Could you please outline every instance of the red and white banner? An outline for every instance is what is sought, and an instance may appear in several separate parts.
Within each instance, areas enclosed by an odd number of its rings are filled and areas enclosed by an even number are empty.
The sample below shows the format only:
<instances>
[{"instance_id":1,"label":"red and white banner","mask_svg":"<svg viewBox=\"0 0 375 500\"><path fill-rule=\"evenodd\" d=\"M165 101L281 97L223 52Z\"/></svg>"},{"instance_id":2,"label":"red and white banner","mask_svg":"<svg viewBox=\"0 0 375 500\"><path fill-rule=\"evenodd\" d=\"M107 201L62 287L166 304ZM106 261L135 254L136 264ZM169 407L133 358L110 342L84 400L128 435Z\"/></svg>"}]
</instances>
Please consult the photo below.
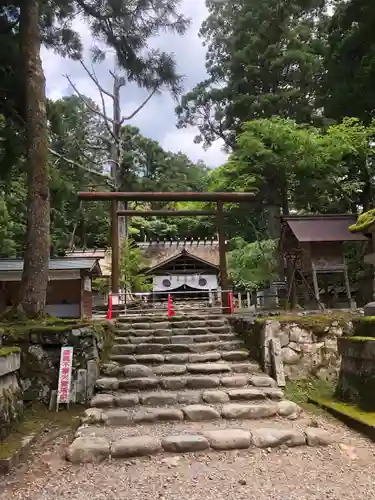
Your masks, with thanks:
<instances>
[{"instance_id":1,"label":"red and white banner","mask_svg":"<svg viewBox=\"0 0 375 500\"><path fill-rule=\"evenodd\" d=\"M72 374L73 352L73 347L63 346L61 349L60 364L58 385L57 402L57 410L60 403L64 403L68 404L70 398L71 380Z\"/></svg>"}]
</instances>

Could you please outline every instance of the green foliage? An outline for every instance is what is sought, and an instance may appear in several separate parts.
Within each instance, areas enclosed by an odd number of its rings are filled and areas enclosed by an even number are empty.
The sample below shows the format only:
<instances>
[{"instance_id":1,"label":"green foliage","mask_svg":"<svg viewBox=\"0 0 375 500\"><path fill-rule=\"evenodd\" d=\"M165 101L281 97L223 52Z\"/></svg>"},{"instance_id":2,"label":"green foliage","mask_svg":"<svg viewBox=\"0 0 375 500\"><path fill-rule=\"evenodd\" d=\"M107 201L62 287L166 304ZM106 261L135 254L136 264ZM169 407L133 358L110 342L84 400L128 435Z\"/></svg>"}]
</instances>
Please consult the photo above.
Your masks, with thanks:
<instances>
[{"instance_id":1,"label":"green foliage","mask_svg":"<svg viewBox=\"0 0 375 500\"><path fill-rule=\"evenodd\" d=\"M244 123L242 132L238 137L236 147L228 162L213 173L211 177L215 187L226 186L231 190L257 190L259 199L281 208L285 215L293 208L308 213L324 213L347 212L370 203L373 191L374 167L369 139L374 132L374 125L366 127L356 119L345 119L342 123L330 126L324 130L299 125L291 119L274 118L254 120Z\"/></svg>"},{"instance_id":2,"label":"green foliage","mask_svg":"<svg viewBox=\"0 0 375 500\"><path fill-rule=\"evenodd\" d=\"M110 289L110 282L108 278L104 277L100 277L98 278L94 278L92 281L92 290L95 292L104 293L108 293Z\"/></svg>"},{"instance_id":3,"label":"green foliage","mask_svg":"<svg viewBox=\"0 0 375 500\"><path fill-rule=\"evenodd\" d=\"M242 238L236 238L230 242L235 247L228 254L228 267L230 277L236 287L248 290L258 289L266 285L276 277L276 267L277 263L275 258L276 242L272 240L256 241L252 243L246 243Z\"/></svg>"},{"instance_id":4,"label":"green foliage","mask_svg":"<svg viewBox=\"0 0 375 500\"><path fill-rule=\"evenodd\" d=\"M318 0L294 0L282 2L274 0L226 1L207 0L209 16L203 23L200 34L207 48L206 66L208 74L207 80L199 83L183 97L177 112L180 127L191 125L198 127L199 133L196 140L208 145L220 137L230 149L234 146L236 134L244 121L274 116L288 117L300 123L310 123L315 117L315 105L323 70L324 34L325 2Z\"/></svg>"},{"instance_id":5,"label":"green foliage","mask_svg":"<svg viewBox=\"0 0 375 500\"><path fill-rule=\"evenodd\" d=\"M375 3L371 0L350 0L345 2L337 2L337 6L333 16L328 26L328 45L325 60L326 72L324 98L325 110L328 117L340 120L346 116L354 116L362 120L366 123L370 123L374 117L375 97L373 90L373 84L375 77L375 40L373 35L375 27Z\"/></svg>"},{"instance_id":6,"label":"green foliage","mask_svg":"<svg viewBox=\"0 0 375 500\"><path fill-rule=\"evenodd\" d=\"M373 225L375 221L375 209L370 210L359 215L359 216L355 224L349 226L349 230L354 233L362 232L366 232L369 228L369 227Z\"/></svg>"},{"instance_id":7,"label":"green foliage","mask_svg":"<svg viewBox=\"0 0 375 500\"><path fill-rule=\"evenodd\" d=\"M152 286L149 282L149 278L141 273L144 266L143 257L140 250L131 239L124 239L122 243L120 257L120 286L127 291L134 293L150 291Z\"/></svg>"}]
</instances>

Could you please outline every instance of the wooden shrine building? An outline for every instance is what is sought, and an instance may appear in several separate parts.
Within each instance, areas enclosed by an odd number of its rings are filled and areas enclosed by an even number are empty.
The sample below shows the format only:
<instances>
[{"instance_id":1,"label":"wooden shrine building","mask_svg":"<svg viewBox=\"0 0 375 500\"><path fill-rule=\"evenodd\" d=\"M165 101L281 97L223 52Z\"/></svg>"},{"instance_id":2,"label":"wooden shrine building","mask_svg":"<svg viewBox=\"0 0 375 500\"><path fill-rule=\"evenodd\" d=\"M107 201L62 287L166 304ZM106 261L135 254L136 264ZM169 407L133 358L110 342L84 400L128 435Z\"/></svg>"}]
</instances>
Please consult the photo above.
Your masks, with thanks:
<instances>
[{"instance_id":1,"label":"wooden shrine building","mask_svg":"<svg viewBox=\"0 0 375 500\"><path fill-rule=\"evenodd\" d=\"M158 296L172 292L192 292L206 294L210 291L214 291L218 290L219 270L219 242L215 240L179 240L175 241L152 241L141 243L137 243L141 250L147 266L144 272L153 279L153 292Z\"/></svg>"},{"instance_id":2,"label":"wooden shrine building","mask_svg":"<svg viewBox=\"0 0 375 500\"><path fill-rule=\"evenodd\" d=\"M297 303L297 296L302 295L302 300L304 307L316 305L323 309L324 305L321 300L321 285L327 297L329 284L335 283L339 279L344 285L349 306L352 306L351 292L347 266L344 255L344 242L367 242L367 238L363 234L350 232L348 227L356 221L356 215L315 215L313 216L289 216L281 217L281 234L279 248L288 282L288 292L287 301L294 307Z\"/></svg>"}]
</instances>

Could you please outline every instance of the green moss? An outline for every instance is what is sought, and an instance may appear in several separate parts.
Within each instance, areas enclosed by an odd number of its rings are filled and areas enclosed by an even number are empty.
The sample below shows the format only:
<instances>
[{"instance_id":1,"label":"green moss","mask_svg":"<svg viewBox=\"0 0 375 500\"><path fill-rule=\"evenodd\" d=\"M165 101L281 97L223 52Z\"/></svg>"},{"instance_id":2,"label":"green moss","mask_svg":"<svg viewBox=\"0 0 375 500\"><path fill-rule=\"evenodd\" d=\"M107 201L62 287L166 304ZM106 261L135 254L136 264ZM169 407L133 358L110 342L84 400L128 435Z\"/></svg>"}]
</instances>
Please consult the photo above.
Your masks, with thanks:
<instances>
[{"instance_id":1,"label":"green moss","mask_svg":"<svg viewBox=\"0 0 375 500\"><path fill-rule=\"evenodd\" d=\"M5 357L11 354L18 353L20 352L20 348L18 347L0 347L0 357Z\"/></svg>"},{"instance_id":2,"label":"green moss","mask_svg":"<svg viewBox=\"0 0 375 500\"><path fill-rule=\"evenodd\" d=\"M360 337L375 337L375 317L371 316L366 316L362 317L356 318L353 321L354 335Z\"/></svg>"},{"instance_id":3,"label":"green moss","mask_svg":"<svg viewBox=\"0 0 375 500\"><path fill-rule=\"evenodd\" d=\"M50 412L45 406L39 405L35 405L24 412L24 417L23 421L14 427L11 434L0 444L0 459L5 459L10 457L21 450L24 438L31 435L38 435L47 431L52 431L59 428L68 430L78 427L80 420L79 418L83 411L83 407L79 405L73 405L67 410L63 409L58 412Z\"/></svg>"},{"instance_id":4,"label":"green moss","mask_svg":"<svg viewBox=\"0 0 375 500\"><path fill-rule=\"evenodd\" d=\"M288 314L276 316L257 318L256 323L262 324L266 321L278 321L283 325L295 323L302 328L311 331L318 336L322 336L326 334L327 327L332 327L334 322L338 324L336 326L343 328L345 334L345 330L348 326L348 323L354 319L359 317L359 315L354 315L351 313L340 312L342 313L320 314L302 315Z\"/></svg>"},{"instance_id":5,"label":"green moss","mask_svg":"<svg viewBox=\"0 0 375 500\"><path fill-rule=\"evenodd\" d=\"M5 322L0 325L3 332L4 337L18 341L22 341L22 339L26 338L33 333L41 333L46 335L67 332L71 330L98 324L99 323L94 321L70 320L54 320L54 322L49 321L43 322L30 321L28 322Z\"/></svg>"},{"instance_id":6,"label":"green moss","mask_svg":"<svg viewBox=\"0 0 375 500\"><path fill-rule=\"evenodd\" d=\"M366 232L369 228L375 221L375 209L372 209L368 211L361 214L358 218L355 224L353 224L349 226L349 230L353 233L364 232Z\"/></svg>"},{"instance_id":7,"label":"green moss","mask_svg":"<svg viewBox=\"0 0 375 500\"><path fill-rule=\"evenodd\" d=\"M308 411L316 413L323 413L317 407L309 402L309 401L312 396L330 398L334 393L334 389L333 385L326 381L315 377L310 377L312 378L301 380L288 381L284 391L286 398L296 403Z\"/></svg>"},{"instance_id":8,"label":"green moss","mask_svg":"<svg viewBox=\"0 0 375 500\"><path fill-rule=\"evenodd\" d=\"M368 426L375 427L375 412L365 411L361 410L357 405L345 403L333 399L314 396L310 398L312 402L324 408L331 409L360 423Z\"/></svg>"},{"instance_id":9,"label":"green moss","mask_svg":"<svg viewBox=\"0 0 375 500\"><path fill-rule=\"evenodd\" d=\"M346 338L344 336L343 339L346 339L350 341L366 342L367 341L375 341L375 339L374 337L370 337L360 336L354 335L356 336L350 336Z\"/></svg>"}]
</instances>

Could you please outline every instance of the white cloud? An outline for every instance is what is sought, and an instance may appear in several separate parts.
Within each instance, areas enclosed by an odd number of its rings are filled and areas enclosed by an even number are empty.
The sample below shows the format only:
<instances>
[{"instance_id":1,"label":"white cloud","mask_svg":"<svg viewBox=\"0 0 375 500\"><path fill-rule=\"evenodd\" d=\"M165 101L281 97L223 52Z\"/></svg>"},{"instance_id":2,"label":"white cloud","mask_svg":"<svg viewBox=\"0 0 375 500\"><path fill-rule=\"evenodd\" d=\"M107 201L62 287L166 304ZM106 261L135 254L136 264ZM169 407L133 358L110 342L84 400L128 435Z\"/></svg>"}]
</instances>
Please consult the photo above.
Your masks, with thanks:
<instances>
[{"instance_id":1,"label":"white cloud","mask_svg":"<svg viewBox=\"0 0 375 500\"><path fill-rule=\"evenodd\" d=\"M161 142L162 147L167 150L177 152L181 151L194 161L203 160L208 166L215 167L220 165L226 161L228 155L222 151L223 142L217 140L206 152L200 145L193 142L195 134L195 131L190 129L184 129L182 130L177 130L169 132L166 134Z\"/></svg>"},{"instance_id":2,"label":"white cloud","mask_svg":"<svg viewBox=\"0 0 375 500\"><path fill-rule=\"evenodd\" d=\"M147 105L130 123L138 127L145 136L159 141L164 148L177 152L182 151L193 160L203 159L211 168L219 165L226 159L226 155L221 151L221 145L218 141L206 152L200 145L194 144L193 139L197 132L193 129L177 130L174 109L176 104L169 94L163 93L152 98ZM181 37L169 34L162 34L154 40L152 44L163 50L169 51L173 50L178 64L178 71L185 76L185 89L189 90L197 83L206 77L205 66L205 50L198 36L200 25L207 15L207 11L203 0L182 0L182 10L184 14L192 19L192 24L185 36ZM100 105L100 96L98 91L79 63L61 57L43 48L42 53L43 64L46 78L47 94L53 100L74 92L63 75L69 75L73 83L82 94L91 98ZM129 114L143 101L147 94L141 89L131 85L124 89L121 98L122 114ZM111 89L112 80L108 70L113 68L113 59L110 55L107 61L95 67L99 79L104 88ZM92 39L88 28L82 21L76 20L75 29L80 33L85 49L85 62L90 65L90 48L92 44ZM106 102L110 114L109 97Z\"/></svg>"}]
</instances>

